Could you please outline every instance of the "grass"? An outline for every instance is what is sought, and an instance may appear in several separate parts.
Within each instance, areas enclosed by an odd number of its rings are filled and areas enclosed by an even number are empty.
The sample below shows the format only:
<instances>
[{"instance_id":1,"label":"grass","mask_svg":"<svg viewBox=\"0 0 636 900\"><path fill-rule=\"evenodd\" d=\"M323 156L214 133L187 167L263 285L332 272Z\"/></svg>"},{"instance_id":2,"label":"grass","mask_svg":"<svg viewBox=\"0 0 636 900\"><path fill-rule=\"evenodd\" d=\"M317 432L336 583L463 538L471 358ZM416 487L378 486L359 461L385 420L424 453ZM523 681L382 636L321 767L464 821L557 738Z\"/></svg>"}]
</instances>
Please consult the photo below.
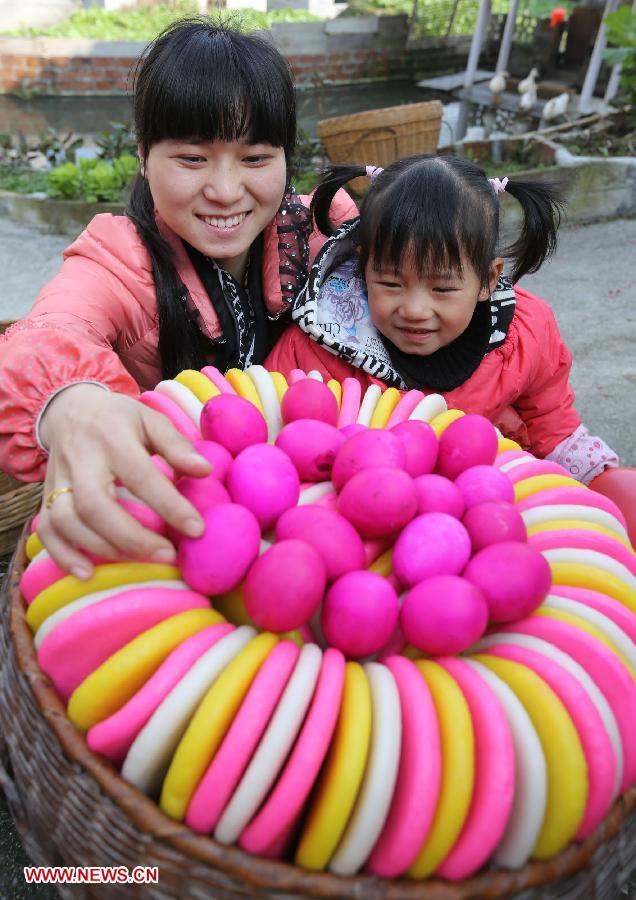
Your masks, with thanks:
<instances>
[{"instance_id":1,"label":"grass","mask_svg":"<svg viewBox=\"0 0 636 900\"><path fill-rule=\"evenodd\" d=\"M48 176L46 172L20 169L13 167L0 165L0 190L15 192L24 194L28 194L36 192L46 191L48 186Z\"/></svg>"},{"instance_id":2,"label":"grass","mask_svg":"<svg viewBox=\"0 0 636 900\"><path fill-rule=\"evenodd\" d=\"M130 41L150 41L161 31L177 19L197 13L196 4L191 0L177 0L173 3L144 8L124 10L107 10L94 6L77 11L65 21L43 28L23 26L11 32L12 36L31 37L38 36ZM239 10L215 10L212 17L218 21L227 21L242 26L245 30L268 29L274 21L321 21L320 17L301 10L284 9L263 13L253 9L247 8Z\"/></svg>"}]
</instances>

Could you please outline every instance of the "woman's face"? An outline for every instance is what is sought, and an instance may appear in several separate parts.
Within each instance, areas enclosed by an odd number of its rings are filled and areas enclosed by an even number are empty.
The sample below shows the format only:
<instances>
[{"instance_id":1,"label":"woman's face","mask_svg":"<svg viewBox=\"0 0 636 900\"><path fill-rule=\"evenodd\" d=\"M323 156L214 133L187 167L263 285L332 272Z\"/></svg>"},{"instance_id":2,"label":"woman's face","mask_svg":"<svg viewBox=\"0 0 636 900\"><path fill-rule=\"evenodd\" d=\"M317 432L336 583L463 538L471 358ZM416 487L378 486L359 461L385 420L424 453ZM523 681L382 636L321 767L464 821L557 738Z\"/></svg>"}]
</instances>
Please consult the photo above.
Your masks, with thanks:
<instances>
[{"instance_id":1,"label":"woman's face","mask_svg":"<svg viewBox=\"0 0 636 900\"><path fill-rule=\"evenodd\" d=\"M465 265L462 272L442 273L421 278L412 265L404 264L399 272L374 270L371 258L365 271L370 316L377 329L404 353L419 356L427 356L448 345L463 333L470 323L477 303L487 301L495 287L503 266L503 260L497 259L491 263L488 288L480 290L479 278L470 265Z\"/></svg>"},{"instance_id":2,"label":"woman's face","mask_svg":"<svg viewBox=\"0 0 636 900\"><path fill-rule=\"evenodd\" d=\"M239 281L243 281L250 245L273 219L282 202L286 184L286 163L283 149L266 144L251 144L241 141L226 142L218 140L202 142L166 139L154 144L149 151L144 168L157 211L169 227L183 239L228 271Z\"/></svg>"}]
</instances>

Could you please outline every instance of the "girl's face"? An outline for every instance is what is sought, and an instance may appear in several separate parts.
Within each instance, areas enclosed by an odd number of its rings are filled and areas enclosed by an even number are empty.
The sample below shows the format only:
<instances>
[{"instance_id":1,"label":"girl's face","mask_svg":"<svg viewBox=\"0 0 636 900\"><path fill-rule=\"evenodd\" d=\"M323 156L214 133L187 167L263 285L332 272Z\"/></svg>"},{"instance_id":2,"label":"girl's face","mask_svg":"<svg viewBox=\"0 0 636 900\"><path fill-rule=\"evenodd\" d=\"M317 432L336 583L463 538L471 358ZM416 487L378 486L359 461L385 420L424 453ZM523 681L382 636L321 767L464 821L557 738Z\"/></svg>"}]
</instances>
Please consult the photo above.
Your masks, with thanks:
<instances>
[{"instance_id":1,"label":"girl's face","mask_svg":"<svg viewBox=\"0 0 636 900\"><path fill-rule=\"evenodd\" d=\"M153 145L146 158L144 169L157 211L169 227L183 239L228 271L239 281L243 280L250 247L254 240L273 219L282 202L286 184L286 163L283 149L265 143L252 145L242 141L225 142L219 140L208 142L165 139Z\"/></svg>"},{"instance_id":2,"label":"girl's face","mask_svg":"<svg viewBox=\"0 0 636 900\"><path fill-rule=\"evenodd\" d=\"M463 333L469 325L477 303L488 300L503 268L503 259L496 259L491 263L488 288L480 290L480 280L470 265L464 265L462 273L452 272L421 278L411 264L405 264L397 274L392 271L375 271L370 258L365 271L370 316L377 329L404 353L420 356L427 356L448 345Z\"/></svg>"}]
</instances>

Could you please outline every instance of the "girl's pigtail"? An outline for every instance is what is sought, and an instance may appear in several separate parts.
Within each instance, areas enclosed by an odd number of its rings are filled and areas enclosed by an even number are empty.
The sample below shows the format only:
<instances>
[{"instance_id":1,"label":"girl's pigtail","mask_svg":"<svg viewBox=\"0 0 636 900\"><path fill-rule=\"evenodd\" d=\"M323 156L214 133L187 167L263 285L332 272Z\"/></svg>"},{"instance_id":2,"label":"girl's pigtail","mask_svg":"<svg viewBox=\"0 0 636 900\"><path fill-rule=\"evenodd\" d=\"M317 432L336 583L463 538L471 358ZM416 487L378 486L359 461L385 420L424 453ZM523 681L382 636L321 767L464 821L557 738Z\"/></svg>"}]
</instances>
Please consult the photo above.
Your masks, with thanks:
<instances>
[{"instance_id":1,"label":"girl's pigtail","mask_svg":"<svg viewBox=\"0 0 636 900\"><path fill-rule=\"evenodd\" d=\"M334 230L329 217L329 213L332 201L337 191L354 178L366 175L366 167L357 165L335 165L326 170L321 181L315 190L311 202L311 214L318 228L324 235L329 236L333 234Z\"/></svg>"},{"instance_id":2,"label":"girl's pigtail","mask_svg":"<svg viewBox=\"0 0 636 900\"><path fill-rule=\"evenodd\" d=\"M189 368L200 370L206 363L197 332L197 328L190 318L184 300L186 290L177 273L171 248L161 235L155 221L154 204L147 180L139 173L134 181L126 211L148 251L151 261L158 306L159 328L159 348L163 379L172 378L181 371Z\"/></svg>"},{"instance_id":3,"label":"girl's pigtail","mask_svg":"<svg viewBox=\"0 0 636 900\"><path fill-rule=\"evenodd\" d=\"M515 260L514 267L511 275L514 284L524 275L537 271L545 260L555 251L557 244L557 234L565 204L565 200L561 185L556 183L520 181L509 179L505 191L516 198L523 210L523 223L520 234L510 246L501 251L501 255Z\"/></svg>"}]
</instances>

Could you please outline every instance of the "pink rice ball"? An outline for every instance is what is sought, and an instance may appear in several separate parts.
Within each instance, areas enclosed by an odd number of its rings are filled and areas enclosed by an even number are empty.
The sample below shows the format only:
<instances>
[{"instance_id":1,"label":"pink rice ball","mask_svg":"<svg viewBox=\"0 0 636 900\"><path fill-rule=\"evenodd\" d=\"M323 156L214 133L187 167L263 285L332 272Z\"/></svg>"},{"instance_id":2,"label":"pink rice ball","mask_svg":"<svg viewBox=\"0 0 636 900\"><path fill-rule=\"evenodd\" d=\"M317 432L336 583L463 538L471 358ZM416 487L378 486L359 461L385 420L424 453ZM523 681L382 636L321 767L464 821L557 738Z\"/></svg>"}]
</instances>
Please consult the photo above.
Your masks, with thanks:
<instances>
[{"instance_id":1,"label":"pink rice ball","mask_svg":"<svg viewBox=\"0 0 636 900\"><path fill-rule=\"evenodd\" d=\"M391 433L397 436L403 444L406 455L405 471L414 478L434 471L438 452L438 442L436 434L430 425L426 422L414 420L408 420L398 424L390 429Z\"/></svg>"},{"instance_id":2,"label":"pink rice ball","mask_svg":"<svg viewBox=\"0 0 636 900\"><path fill-rule=\"evenodd\" d=\"M212 474L200 478L188 476L181 476L176 483L177 490L194 506L197 511L202 512L211 506L221 503L231 503L231 498L224 486L214 475Z\"/></svg>"},{"instance_id":3,"label":"pink rice ball","mask_svg":"<svg viewBox=\"0 0 636 900\"><path fill-rule=\"evenodd\" d=\"M360 423L352 423L339 429L341 434L347 439L355 434L363 432L368 430L368 426Z\"/></svg>"},{"instance_id":4,"label":"pink rice ball","mask_svg":"<svg viewBox=\"0 0 636 900\"><path fill-rule=\"evenodd\" d=\"M513 485L507 476L492 465L477 465L464 470L456 479L454 483L462 494L466 509L481 503L489 501L503 501L509 503L514 503L515 497Z\"/></svg>"},{"instance_id":5,"label":"pink rice ball","mask_svg":"<svg viewBox=\"0 0 636 900\"><path fill-rule=\"evenodd\" d=\"M483 636L488 622L488 605L480 589L465 579L456 575L442 575L427 579L413 587L405 596L400 614L400 622L403 634L408 642L425 653L436 656L455 655L467 649Z\"/></svg>"},{"instance_id":6,"label":"pink rice ball","mask_svg":"<svg viewBox=\"0 0 636 900\"><path fill-rule=\"evenodd\" d=\"M298 419L317 419L336 427L339 415L338 404L334 395L327 385L312 378L305 378L289 386L283 397L281 404L281 410L283 421L287 424Z\"/></svg>"},{"instance_id":7,"label":"pink rice ball","mask_svg":"<svg viewBox=\"0 0 636 900\"><path fill-rule=\"evenodd\" d=\"M399 612L399 603L396 591L386 579L375 573L362 570L345 574L330 587L324 601L321 620L322 631L329 644L339 649L349 658L362 658L377 652L390 640L396 628Z\"/></svg>"},{"instance_id":8,"label":"pink rice ball","mask_svg":"<svg viewBox=\"0 0 636 900\"><path fill-rule=\"evenodd\" d=\"M462 522L469 534L474 554L489 545L508 541L527 542L526 526L522 517L514 504L500 501L488 501L471 507L463 517Z\"/></svg>"},{"instance_id":9,"label":"pink rice ball","mask_svg":"<svg viewBox=\"0 0 636 900\"><path fill-rule=\"evenodd\" d=\"M482 464L493 465L498 449L497 434L491 422L483 416L475 414L468 414L452 422L440 435L437 468L438 473L453 480L462 472L470 467Z\"/></svg>"},{"instance_id":10,"label":"pink rice ball","mask_svg":"<svg viewBox=\"0 0 636 900\"><path fill-rule=\"evenodd\" d=\"M239 585L259 552L261 536L259 525L254 515L245 507L232 503L213 505L202 513L205 528L203 534L197 538L183 537L178 548L177 562L184 579L192 589L208 595L223 594Z\"/></svg>"},{"instance_id":11,"label":"pink rice ball","mask_svg":"<svg viewBox=\"0 0 636 900\"><path fill-rule=\"evenodd\" d=\"M219 394L206 402L201 413L200 425L202 435L205 440L220 443L234 458L247 447L255 444L267 442L268 434L266 421L260 411L249 401L235 394Z\"/></svg>"},{"instance_id":12,"label":"pink rice ball","mask_svg":"<svg viewBox=\"0 0 636 900\"><path fill-rule=\"evenodd\" d=\"M471 545L468 533L460 521L445 513L427 513L412 520L404 529L397 539L393 554L393 571L402 584L410 587L426 579L439 575L457 575L463 570L471 555Z\"/></svg>"},{"instance_id":13,"label":"pink rice ball","mask_svg":"<svg viewBox=\"0 0 636 900\"><path fill-rule=\"evenodd\" d=\"M340 490L354 475L363 470L379 466L405 469L406 461L406 453L403 444L398 437L389 431L378 429L365 429L365 431L355 434L346 440L336 455L332 470L332 479L336 490Z\"/></svg>"},{"instance_id":14,"label":"pink rice ball","mask_svg":"<svg viewBox=\"0 0 636 900\"><path fill-rule=\"evenodd\" d=\"M508 541L489 545L475 554L464 570L464 576L482 591L488 604L490 621L499 623L512 622L530 615L542 602L550 590L551 582L551 572L549 564L542 554L526 543Z\"/></svg>"},{"instance_id":15,"label":"pink rice ball","mask_svg":"<svg viewBox=\"0 0 636 900\"><path fill-rule=\"evenodd\" d=\"M226 448L217 442L205 440L199 440L194 443L195 450L211 464L212 468L212 473L219 481L224 482L232 462L232 456Z\"/></svg>"},{"instance_id":16,"label":"pink rice ball","mask_svg":"<svg viewBox=\"0 0 636 900\"><path fill-rule=\"evenodd\" d=\"M365 553L361 537L351 523L340 514L326 507L314 505L306 505L292 508L283 513L276 523L276 540L298 539L312 545L321 556L325 568L327 581L331 582L351 571L364 568L365 564Z\"/></svg>"},{"instance_id":17,"label":"pink rice ball","mask_svg":"<svg viewBox=\"0 0 636 900\"><path fill-rule=\"evenodd\" d=\"M426 474L415 479L415 484L418 497L418 512L422 514L432 512L442 512L460 519L465 511L464 499L460 491L453 482L443 476L435 474Z\"/></svg>"},{"instance_id":18,"label":"pink rice ball","mask_svg":"<svg viewBox=\"0 0 636 900\"><path fill-rule=\"evenodd\" d=\"M379 466L360 471L347 481L339 494L338 503L338 510L357 530L362 537L368 539L386 537L395 533L410 521L417 512L417 498L413 480L404 470L385 466Z\"/></svg>"},{"instance_id":19,"label":"pink rice ball","mask_svg":"<svg viewBox=\"0 0 636 900\"><path fill-rule=\"evenodd\" d=\"M300 482L297 470L288 456L278 447L266 444L257 444L246 448L235 459L230 469L227 479L227 487L232 500L243 505L254 514L263 530L271 528L282 513L297 504L300 492Z\"/></svg>"},{"instance_id":20,"label":"pink rice ball","mask_svg":"<svg viewBox=\"0 0 636 900\"><path fill-rule=\"evenodd\" d=\"M275 445L285 452L293 462L302 482L316 482L329 480L336 454L345 441L345 437L332 425L316 419L297 419L285 426L276 438Z\"/></svg>"},{"instance_id":21,"label":"pink rice ball","mask_svg":"<svg viewBox=\"0 0 636 900\"><path fill-rule=\"evenodd\" d=\"M325 568L319 553L309 544L300 540L291 539L280 541L272 546L256 559L246 577L243 594L246 610L252 621L260 628L278 633L285 632L299 628L310 620L322 602L326 584Z\"/></svg>"}]
</instances>

